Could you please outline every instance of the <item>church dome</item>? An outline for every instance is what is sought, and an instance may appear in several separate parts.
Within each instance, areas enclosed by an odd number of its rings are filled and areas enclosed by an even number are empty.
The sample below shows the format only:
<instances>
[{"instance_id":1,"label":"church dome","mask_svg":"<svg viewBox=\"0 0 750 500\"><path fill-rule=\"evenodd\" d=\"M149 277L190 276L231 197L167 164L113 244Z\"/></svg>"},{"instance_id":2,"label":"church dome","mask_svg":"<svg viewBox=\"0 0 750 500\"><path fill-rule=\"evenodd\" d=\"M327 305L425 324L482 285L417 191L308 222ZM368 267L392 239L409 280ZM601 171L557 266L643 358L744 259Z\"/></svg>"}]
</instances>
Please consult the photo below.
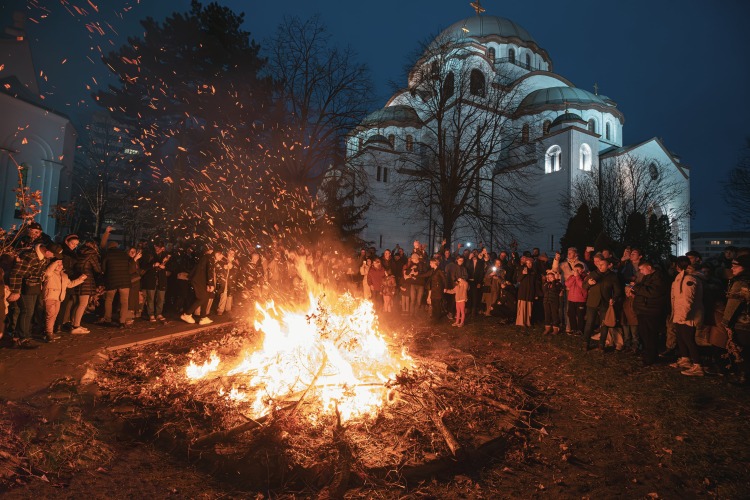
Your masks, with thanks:
<instances>
[{"instance_id":1,"label":"church dome","mask_svg":"<svg viewBox=\"0 0 750 500\"><path fill-rule=\"evenodd\" d=\"M438 40L449 37L453 38L484 37L493 35L505 38L517 38L524 42L536 43L533 37L522 27L516 23L508 19L496 16L478 15L464 19L453 24L447 28L438 36Z\"/></svg>"},{"instance_id":2,"label":"church dome","mask_svg":"<svg viewBox=\"0 0 750 500\"><path fill-rule=\"evenodd\" d=\"M363 121L361 125L368 126L382 125L388 123L400 125L412 125L421 126L423 123L413 108L405 105L392 105L376 111L367 116Z\"/></svg>"},{"instance_id":3,"label":"church dome","mask_svg":"<svg viewBox=\"0 0 750 500\"><path fill-rule=\"evenodd\" d=\"M553 120L550 127L554 127L560 125L567 122L575 122L586 123L580 115L574 113L566 112Z\"/></svg>"},{"instance_id":4,"label":"church dome","mask_svg":"<svg viewBox=\"0 0 750 500\"><path fill-rule=\"evenodd\" d=\"M577 88L560 86L540 89L532 92L523 99L518 108L519 112L542 107L552 104L594 104L602 106L610 106L612 105L596 94Z\"/></svg>"},{"instance_id":5,"label":"church dome","mask_svg":"<svg viewBox=\"0 0 750 500\"><path fill-rule=\"evenodd\" d=\"M392 149L393 147L389 139L384 136L380 134L376 134L371 136L365 141L363 146L366 147L374 145L383 145L388 147Z\"/></svg>"}]
</instances>

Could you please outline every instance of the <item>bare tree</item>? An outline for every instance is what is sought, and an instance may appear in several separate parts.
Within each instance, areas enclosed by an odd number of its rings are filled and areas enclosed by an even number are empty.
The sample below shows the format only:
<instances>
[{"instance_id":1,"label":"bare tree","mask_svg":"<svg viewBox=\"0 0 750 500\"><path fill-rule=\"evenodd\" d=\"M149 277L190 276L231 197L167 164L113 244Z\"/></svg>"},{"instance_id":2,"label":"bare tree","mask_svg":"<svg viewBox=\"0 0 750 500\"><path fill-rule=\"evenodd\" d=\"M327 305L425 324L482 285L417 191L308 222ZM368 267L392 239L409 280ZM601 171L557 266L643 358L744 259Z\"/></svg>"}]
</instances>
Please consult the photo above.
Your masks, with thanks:
<instances>
[{"instance_id":1,"label":"bare tree","mask_svg":"<svg viewBox=\"0 0 750 500\"><path fill-rule=\"evenodd\" d=\"M570 198L563 200L564 209L574 211L583 204L600 210L604 231L616 241L624 242L629 218L634 213L643 215L648 220L653 213L659 216L666 215L670 221L680 220L690 215L690 208L688 204L681 204L675 201L682 198L683 185L662 163L628 154L622 154L611 160L605 160L591 170L578 177L573 183Z\"/></svg>"},{"instance_id":2,"label":"bare tree","mask_svg":"<svg viewBox=\"0 0 750 500\"><path fill-rule=\"evenodd\" d=\"M724 184L729 195L728 197L733 225L740 229L745 229L750 228L750 136L746 140L746 144L738 163L728 174L727 178Z\"/></svg>"},{"instance_id":3,"label":"bare tree","mask_svg":"<svg viewBox=\"0 0 750 500\"><path fill-rule=\"evenodd\" d=\"M399 99L417 110L424 122L420 137L412 152L401 156L398 180L394 184L393 195L421 212L421 216L432 219L438 232L450 243L456 232L471 233L486 242L508 240L521 227L528 229L531 223L524 214L531 198L525 184L531 173L524 167L537 159L532 157L524 158L527 144L521 144L521 128L511 118L524 94L523 84L513 84L512 67L503 75L503 66L494 67L478 62L484 60L484 53L477 53L476 45L447 33L420 47L420 56L410 73L408 92L401 92Z\"/></svg>"},{"instance_id":4,"label":"bare tree","mask_svg":"<svg viewBox=\"0 0 750 500\"><path fill-rule=\"evenodd\" d=\"M318 16L305 20L295 17L286 17L278 27L275 36L270 40L268 58L268 71L277 85L277 121L272 138L276 144L271 148L280 152L276 159L280 167L279 174L291 187L318 186L329 168L342 157L346 134L359 123L369 109L372 87L368 67L356 61L356 56L349 47L341 48L332 45L330 35Z\"/></svg>"},{"instance_id":5,"label":"bare tree","mask_svg":"<svg viewBox=\"0 0 750 500\"><path fill-rule=\"evenodd\" d=\"M89 217L93 235L98 238L106 215L112 212L117 204L118 188L127 177L128 170L132 170L133 160L137 151L132 149L123 126L114 121L107 113L96 113L86 128L87 136L84 144L75 159L74 196L79 207L79 217Z\"/></svg>"}]
</instances>

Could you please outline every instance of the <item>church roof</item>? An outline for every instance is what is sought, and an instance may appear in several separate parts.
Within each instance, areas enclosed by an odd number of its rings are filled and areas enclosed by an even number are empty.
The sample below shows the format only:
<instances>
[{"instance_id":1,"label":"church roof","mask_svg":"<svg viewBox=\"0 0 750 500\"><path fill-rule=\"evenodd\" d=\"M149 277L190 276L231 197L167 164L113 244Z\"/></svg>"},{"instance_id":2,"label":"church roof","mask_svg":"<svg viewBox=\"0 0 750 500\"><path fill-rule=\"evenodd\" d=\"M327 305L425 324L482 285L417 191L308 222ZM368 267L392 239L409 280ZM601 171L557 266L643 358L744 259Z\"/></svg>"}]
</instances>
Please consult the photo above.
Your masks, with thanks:
<instances>
[{"instance_id":1,"label":"church roof","mask_svg":"<svg viewBox=\"0 0 750 500\"><path fill-rule=\"evenodd\" d=\"M516 23L508 19L496 16L482 15L478 15L464 19L453 24L447 28L438 36L438 40L449 37L454 38L483 37L494 35L506 38L517 38L525 42L531 42L536 44L536 42L529 32Z\"/></svg>"},{"instance_id":2,"label":"church roof","mask_svg":"<svg viewBox=\"0 0 750 500\"><path fill-rule=\"evenodd\" d=\"M362 123L363 126L368 126L381 125L390 122L397 124L409 124L421 126L423 123L413 108L406 105L392 105L376 111L367 116Z\"/></svg>"},{"instance_id":3,"label":"church roof","mask_svg":"<svg viewBox=\"0 0 750 500\"><path fill-rule=\"evenodd\" d=\"M580 115L573 113L567 112L552 120L551 127L567 122L576 122L586 123Z\"/></svg>"},{"instance_id":4,"label":"church roof","mask_svg":"<svg viewBox=\"0 0 750 500\"><path fill-rule=\"evenodd\" d=\"M376 134L371 136L365 141L363 147L367 147L371 145L379 144L386 145L389 149L393 147L390 141L384 136L380 134Z\"/></svg>"},{"instance_id":5,"label":"church roof","mask_svg":"<svg viewBox=\"0 0 750 500\"><path fill-rule=\"evenodd\" d=\"M540 89L532 92L523 99L518 108L519 111L540 107L550 104L563 104L567 103L586 104L596 104L604 106L611 106L611 101L605 101L602 97L582 89L571 87L560 86Z\"/></svg>"}]
</instances>

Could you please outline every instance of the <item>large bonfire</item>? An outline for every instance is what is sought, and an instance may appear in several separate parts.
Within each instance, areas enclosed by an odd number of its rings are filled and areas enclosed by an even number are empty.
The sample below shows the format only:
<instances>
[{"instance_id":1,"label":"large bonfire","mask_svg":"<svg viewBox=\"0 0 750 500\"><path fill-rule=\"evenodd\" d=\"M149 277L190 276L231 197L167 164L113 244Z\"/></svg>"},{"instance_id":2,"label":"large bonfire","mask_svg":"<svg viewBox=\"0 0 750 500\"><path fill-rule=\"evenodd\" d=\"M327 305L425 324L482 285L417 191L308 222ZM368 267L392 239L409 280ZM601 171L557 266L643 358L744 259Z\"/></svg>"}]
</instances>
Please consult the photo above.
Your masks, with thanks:
<instances>
[{"instance_id":1,"label":"large bonfire","mask_svg":"<svg viewBox=\"0 0 750 500\"><path fill-rule=\"evenodd\" d=\"M239 404L251 407L252 418L259 418L291 401L313 403L313 411L305 412L312 421L322 414L337 414L342 422L359 418L374 417L387 400L389 384L393 383L401 370L411 366L411 359L404 350L391 348L378 328L378 321L371 302L355 298L348 294L341 296L324 289L312 280L303 263L299 262L296 269L308 285L307 305L291 304L277 306L273 301L256 305L255 330L264 336L259 347L243 354L239 361L223 362L215 352L202 365L191 361L186 370L186 376L197 383L211 378L234 377L237 382L223 396Z\"/></svg>"}]
</instances>

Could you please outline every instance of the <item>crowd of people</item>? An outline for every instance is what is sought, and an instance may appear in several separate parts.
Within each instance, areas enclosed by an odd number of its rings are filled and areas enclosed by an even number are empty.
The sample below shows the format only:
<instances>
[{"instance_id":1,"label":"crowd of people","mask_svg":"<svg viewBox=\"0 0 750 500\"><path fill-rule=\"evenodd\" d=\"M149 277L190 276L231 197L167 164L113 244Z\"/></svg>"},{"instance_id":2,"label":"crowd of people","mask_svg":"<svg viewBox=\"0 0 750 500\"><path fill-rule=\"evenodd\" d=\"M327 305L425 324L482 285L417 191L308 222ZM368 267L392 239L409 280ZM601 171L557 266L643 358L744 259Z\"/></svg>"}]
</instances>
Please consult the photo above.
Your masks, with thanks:
<instances>
[{"instance_id":1,"label":"crowd of people","mask_svg":"<svg viewBox=\"0 0 750 500\"><path fill-rule=\"evenodd\" d=\"M447 318L455 328L479 316L491 316L506 324L514 324L528 334L538 325L542 335L566 334L580 337L583 350L630 352L641 356L644 366L667 360L685 376L736 373L738 383L747 384L750 364L742 359L750 353L750 249L727 247L721 256L704 261L698 252L692 251L664 263L649 261L640 249L627 247L618 259L611 250L587 247L582 258L577 248L570 248L551 257L537 248L521 253L502 251L495 253L484 248L451 250L444 245L441 251L430 256L416 240L409 254L399 247L378 256L373 248L360 252L359 262L363 296L371 300L386 313L393 313L393 304L400 304L400 315L412 315L429 310L432 321L440 322Z\"/></svg>"},{"instance_id":2,"label":"crowd of people","mask_svg":"<svg viewBox=\"0 0 750 500\"><path fill-rule=\"evenodd\" d=\"M750 249L728 247L720 257L706 260L695 250L664 263L649 261L638 248L626 247L619 259L608 249L586 248L582 256L572 247L551 257L537 248L522 253L458 247L454 252L444 241L441 250L431 255L418 240L408 252L398 245L378 255L374 248L361 249L358 255L331 249L323 244L253 251L243 260L233 250L215 244L171 243L156 240L125 248L110 239L109 227L99 241L82 241L75 233L54 244L37 223L31 223L12 239L14 251L0 256L0 272L5 283L5 306L0 313L4 346L34 348L32 340L55 341L63 331L78 335L90 333L83 318L105 324L132 325L135 320L165 321L167 314L189 323L210 324L209 314L222 315L231 312L235 296L255 300L275 295L304 300L307 284L298 267L301 262L318 283L371 300L379 313L384 317L407 316L421 321L427 314L435 324L448 320L457 329L483 315L530 333L537 325L542 335L579 335L583 350L632 352L641 356L645 366L673 357L672 366L689 376L736 371L739 383L747 383L750 367L743 357L750 345Z\"/></svg>"},{"instance_id":3,"label":"crowd of people","mask_svg":"<svg viewBox=\"0 0 750 500\"><path fill-rule=\"evenodd\" d=\"M248 263L243 263L243 277L239 279L239 263L234 250L207 243L202 245L143 240L134 246L126 248L110 239L111 228L107 228L100 239L83 241L75 234L69 234L57 244L43 233L39 223L29 223L18 233L5 236L5 251L0 258L0 277L5 285L5 306L0 308L0 345L25 349L37 347L33 341L50 342L58 339L61 333L83 335L91 333L83 319L105 325L130 326L138 319L154 322L167 320L166 313L189 323L210 324L209 312L217 315L228 314L232 310L235 292L251 293L262 280L258 254L252 254Z\"/></svg>"}]
</instances>

